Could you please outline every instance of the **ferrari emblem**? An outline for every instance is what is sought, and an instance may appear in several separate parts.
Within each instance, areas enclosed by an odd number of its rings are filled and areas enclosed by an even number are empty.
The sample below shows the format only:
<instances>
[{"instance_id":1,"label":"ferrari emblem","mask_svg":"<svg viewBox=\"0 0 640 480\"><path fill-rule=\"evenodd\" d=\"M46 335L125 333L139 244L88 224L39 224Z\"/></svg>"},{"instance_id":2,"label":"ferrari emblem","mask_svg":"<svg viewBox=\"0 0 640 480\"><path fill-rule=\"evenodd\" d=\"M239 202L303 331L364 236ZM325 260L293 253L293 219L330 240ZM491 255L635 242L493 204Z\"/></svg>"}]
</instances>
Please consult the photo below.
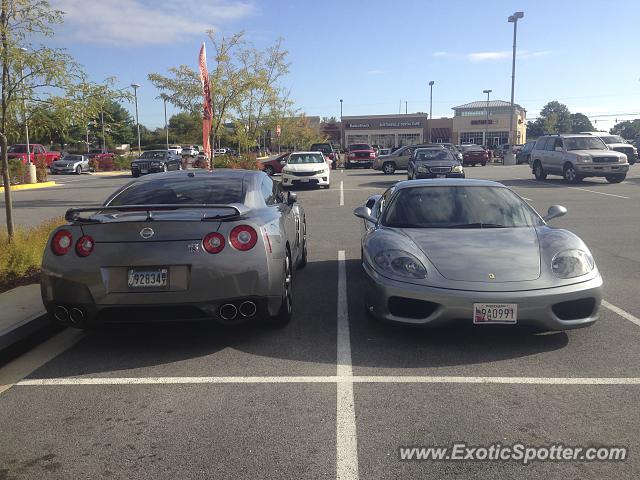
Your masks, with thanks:
<instances>
[{"instance_id":1,"label":"ferrari emblem","mask_svg":"<svg viewBox=\"0 0 640 480\"><path fill-rule=\"evenodd\" d=\"M495 279L495 274L493 273L489 273L488 276L489 279Z\"/></svg>"}]
</instances>

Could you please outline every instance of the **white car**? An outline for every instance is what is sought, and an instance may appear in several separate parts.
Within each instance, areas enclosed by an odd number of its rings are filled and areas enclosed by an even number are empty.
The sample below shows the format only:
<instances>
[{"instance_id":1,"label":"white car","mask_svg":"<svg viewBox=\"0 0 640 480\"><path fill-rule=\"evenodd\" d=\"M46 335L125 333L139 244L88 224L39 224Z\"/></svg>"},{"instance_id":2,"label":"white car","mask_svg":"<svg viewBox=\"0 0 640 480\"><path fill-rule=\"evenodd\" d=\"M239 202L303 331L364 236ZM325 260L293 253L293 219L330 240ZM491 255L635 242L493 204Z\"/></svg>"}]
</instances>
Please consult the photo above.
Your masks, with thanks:
<instances>
[{"instance_id":1,"label":"white car","mask_svg":"<svg viewBox=\"0 0 640 480\"><path fill-rule=\"evenodd\" d=\"M321 152L294 152L289 155L287 162L282 171L282 185L286 188L296 186L318 186L322 188L330 188L330 164Z\"/></svg>"},{"instance_id":2,"label":"white car","mask_svg":"<svg viewBox=\"0 0 640 480\"><path fill-rule=\"evenodd\" d=\"M192 145L188 145L186 146L182 146L181 149L181 155L186 156L196 157L198 155L199 151L197 146Z\"/></svg>"},{"instance_id":3,"label":"white car","mask_svg":"<svg viewBox=\"0 0 640 480\"><path fill-rule=\"evenodd\" d=\"M214 152L215 155L223 155L227 154L227 150L229 150L225 148L221 148L219 149L215 149Z\"/></svg>"},{"instance_id":4,"label":"white car","mask_svg":"<svg viewBox=\"0 0 640 480\"><path fill-rule=\"evenodd\" d=\"M182 153L182 147L179 145L171 145L168 150L170 152L175 154L176 155L181 155Z\"/></svg>"}]
</instances>

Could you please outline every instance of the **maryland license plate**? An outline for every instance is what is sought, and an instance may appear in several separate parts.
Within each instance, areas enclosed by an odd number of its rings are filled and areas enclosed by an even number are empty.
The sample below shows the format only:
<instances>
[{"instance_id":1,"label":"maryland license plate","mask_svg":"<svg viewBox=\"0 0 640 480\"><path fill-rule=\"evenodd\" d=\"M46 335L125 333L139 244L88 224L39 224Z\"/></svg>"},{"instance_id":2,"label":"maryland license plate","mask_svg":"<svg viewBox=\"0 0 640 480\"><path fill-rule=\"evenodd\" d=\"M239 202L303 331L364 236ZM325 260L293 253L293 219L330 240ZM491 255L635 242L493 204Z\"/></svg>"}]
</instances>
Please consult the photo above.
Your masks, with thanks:
<instances>
[{"instance_id":1,"label":"maryland license plate","mask_svg":"<svg viewBox=\"0 0 640 480\"><path fill-rule=\"evenodd\" d=\"M157 288L166 287L168 283L168 268L130 268L128 271L128 288Z\"/></svg>"},{"instance_id":2,"label":"maryland license plate","mask_svg":"<svg viewBox=\"0 0 640 480\"><path fill-rule=\"evenodd\" d=\"M474 303L473 307L474 311L473 316L473 324L517 324L517 304L489 303Z\"/></svg>"}]
</instances>

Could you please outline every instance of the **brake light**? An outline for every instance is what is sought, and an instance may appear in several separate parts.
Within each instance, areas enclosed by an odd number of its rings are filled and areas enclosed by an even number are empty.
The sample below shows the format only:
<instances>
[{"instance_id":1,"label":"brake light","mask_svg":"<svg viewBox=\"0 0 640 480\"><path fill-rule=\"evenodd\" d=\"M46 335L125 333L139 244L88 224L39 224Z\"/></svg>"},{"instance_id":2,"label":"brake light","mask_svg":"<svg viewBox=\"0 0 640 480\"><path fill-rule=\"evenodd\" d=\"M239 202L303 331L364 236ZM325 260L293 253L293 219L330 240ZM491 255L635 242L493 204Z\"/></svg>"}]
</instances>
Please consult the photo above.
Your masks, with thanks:
<instances>
[{"instance_id":1,"label":"brake light","mask_svg":"<svg viewBox=\"0 0 640 480\"><path fill-rule=\"evenodd\" d=\"M225 241L224 236L219 233L215 232L206 235L203 240L203 246L206 251L211 254L215 254L219 253L224 249L225 245Z\"/></svg>"},{"instance_id":2,"label":"brake light","mask_svg":"<svg viewBox=\"0 0 640 480\"><path fill-rule=\"evenodd\" d=\"M247 251L254 247L257 242L257 234L255 230L251 227L247 225L241 225L233 228L230 234L230 242L233 247L238 250L243 251Z\"/></svg>"},{"instance_id":3,"label":"brake light","mask_svg":"<svg viewBox=\"0 0 640 480\"><path fill-rule=\"evenodd\" d=\"M85 257L89 256L92 252L94 248L94 241L91 236L85 235L78 239L76 243L75 249L77 254L81 257Z\"/></svg>"},{"instance_id":4,"label":"brake light","mask_svg":"<svg viewBox=\"0 0 640 480\"><path fill-rule=\"evenodd\" d=\"M72 236L70 231L64 229L57 232L54 236L52 240L51 247L54 254L61 256L66 254L70 249L72 245Z\"/></svg>"}]
</instances>

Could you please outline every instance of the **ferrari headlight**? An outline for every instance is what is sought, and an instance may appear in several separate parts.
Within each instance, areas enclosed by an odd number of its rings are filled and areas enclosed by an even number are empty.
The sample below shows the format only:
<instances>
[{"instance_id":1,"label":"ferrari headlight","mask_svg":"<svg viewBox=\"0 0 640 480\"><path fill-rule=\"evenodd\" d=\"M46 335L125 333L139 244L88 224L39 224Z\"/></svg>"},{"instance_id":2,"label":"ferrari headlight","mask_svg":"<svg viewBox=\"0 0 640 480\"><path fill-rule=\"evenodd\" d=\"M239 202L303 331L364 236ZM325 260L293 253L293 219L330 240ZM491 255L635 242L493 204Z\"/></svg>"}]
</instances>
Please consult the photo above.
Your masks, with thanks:
<instances>
[{"instance_id":1,"label":"ferrari headlight","mask_svg":"<svg viewBox=\"0 0 640 480\"><path fill-rule=\"evenodd\" d=\"M462 165L457 165L452 168L452 172L456 173L460 173L464 170L463 169Z\"/></svg>"},{"instance_id":2,"label":"ferrari headlight","mask_svg":"<svg viewBox=\"0 0 640 480\"><path fill-rule=\"evenodd\" d=\"M377 267L386 272L408 278L422 279L427 277L427 271L423 264L414 256L406 252L399 250L386 250L379 253L374 257L374 261Z\"/></svg>"},{"instance_id":3,"label":"ferrari headlight","mask_svg":"<svg viewBox=\"0 0 640 480\"><path fill-rule=\"evenodd\" d=\"M584 275L592 271L595 265L595 263L591 255L583 250L573 249L569 250L565 250L558 253L553 257L551 264L552 271L558 278L572 278Z\"/></svg>"}]
</instances>

